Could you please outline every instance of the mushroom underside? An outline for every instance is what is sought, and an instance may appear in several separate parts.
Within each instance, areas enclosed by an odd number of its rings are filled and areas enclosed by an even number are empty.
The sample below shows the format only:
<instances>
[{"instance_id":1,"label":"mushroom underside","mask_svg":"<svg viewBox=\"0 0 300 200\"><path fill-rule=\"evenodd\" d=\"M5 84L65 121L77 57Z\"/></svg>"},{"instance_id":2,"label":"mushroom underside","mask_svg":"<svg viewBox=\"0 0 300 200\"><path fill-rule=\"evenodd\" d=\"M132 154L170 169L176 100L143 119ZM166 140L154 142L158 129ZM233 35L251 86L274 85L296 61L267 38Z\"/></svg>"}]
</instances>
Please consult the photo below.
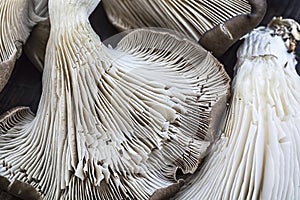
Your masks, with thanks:
<instances>
[{"instance_id":1,"label":"mushroom underside","mask_svg":"<svg viewBox=\"0 0 300 200\"><path fill-rule=\"evenodd\" d=\"M211 115L213 106L222 100L224 104L228 92L229 78L223 68L211 54L196 44L168 33L145 30L134 31L122 39L116 49L106 48L93 31L88 21L88 14L76 19L77 14L73 8L80 9L82 14L88 10L78 6L81 2L64 3L58 0L53 0L48 3L51 28L46 54L43 82L43 91L38 110L34 117L29 111L25 116L18 112L2 119L3 132L0 138L1 175L29 183L37 189L44 199L68 198L90 199L92 195L100 199L115 198L146 199L152 196L156 199L173 194L183 183L175 177L176 171L180 169L184 173L193 173L201 162L214 136ZM63 20L59 19L63 3L64 9L69 9L69 15ZM90 7L96 3L91 1Z\"/></svg>"}]
</instances>

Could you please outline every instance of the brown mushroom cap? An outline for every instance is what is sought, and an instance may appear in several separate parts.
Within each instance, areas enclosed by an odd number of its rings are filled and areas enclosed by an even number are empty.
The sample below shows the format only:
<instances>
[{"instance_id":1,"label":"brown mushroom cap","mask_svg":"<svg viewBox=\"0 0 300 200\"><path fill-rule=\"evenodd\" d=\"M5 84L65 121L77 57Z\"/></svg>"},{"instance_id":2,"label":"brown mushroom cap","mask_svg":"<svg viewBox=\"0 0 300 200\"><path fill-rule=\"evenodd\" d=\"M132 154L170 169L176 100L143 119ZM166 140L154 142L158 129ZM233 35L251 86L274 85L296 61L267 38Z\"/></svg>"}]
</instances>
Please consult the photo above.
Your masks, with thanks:
<instances>
[{"instance_id":1,"label":"brown mushroom cap","mask_svg":"<svg viewBox=\"0 0 300 200\"><path fill-rule=\"evenodd\" d=\"M33 64L39 71L43 71L46 47L48 41L50 30L50 25L49 18L45 19L45 20L38 22L31 32L31 33L24 47L24 51L26 55Z\"/></svg>"}]
</instances>

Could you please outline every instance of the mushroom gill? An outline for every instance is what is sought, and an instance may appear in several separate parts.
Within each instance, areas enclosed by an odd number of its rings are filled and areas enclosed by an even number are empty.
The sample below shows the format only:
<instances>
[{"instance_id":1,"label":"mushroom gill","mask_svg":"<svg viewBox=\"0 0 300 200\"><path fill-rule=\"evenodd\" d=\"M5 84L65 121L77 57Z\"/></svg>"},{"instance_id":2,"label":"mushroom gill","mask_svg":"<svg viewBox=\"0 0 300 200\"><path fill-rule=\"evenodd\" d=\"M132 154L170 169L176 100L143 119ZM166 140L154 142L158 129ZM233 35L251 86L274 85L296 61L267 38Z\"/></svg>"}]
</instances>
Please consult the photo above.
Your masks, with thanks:
<instances>
[{"instance_id":1,"label":"mushroom gill","mask_svg":"<svg viewBox=\"0 0 300 200\"><path fill-rule=\"evenodd\" d=\"M38 22L43 19L42 15L44 14L46 8L44 7L47 5L47 1L43 0L39 1L23 0L2 0L0 3L0 26L1 24L0 36L0 93L8 81L14 66L16 59L21 55L22 48L26 41L29 36L31 30L34 25Z\"/></svg>"},{"instance_id":2,"label":"mushroom gill","mask_svg":"<svg viewBox=\"0 0 300 200\"><path fill-rule=\"evenodd\" d=\"M179 169L183 173L193 173L205 155L215 134L217 116L221 114L227 99L229 78L222 66L211 54L198 45L186 39L177 37L169 33L144 29L133 31L123 38L115 49L104 46L89 24L88 17L100 0L49 0L48 6L51 29L46 51L43 79L43 91L36 117L25 107L9 112L2 117L0 123L2 130L0 137L0 175L10 179L16 179L32 185L38 190L44 199L163 199L171 196L183 185L182 180L177 180L176 173Z\"/></svg>"},{"instance_id":3,"label":"mushroom gill","mask_svg":"<svg viewBox=\"0 0 300 200\"><path fill-rule=\"evenodd\" d=\"M221 56L232 44L259 24L266 12L266 0L191 0L154 0L150 1L138 0L103 0L105 10L112 24L121 30L126 30L141 27L162 27L167 28L181 32L197 41L206 49L213 52L214 55Z\"/></svg>"},{"instance_id":4,"label":"mushroom gill","mask_svg":"<svg viewBox=\"0 0 300 200\"><path fill-rule=\"evenodd\" d=\"M238 60L236 66L237 74L233 81L232 97L220 138L213 146L201 170L191 177L185 189L177 195L177 199L226 199L300 199L300 120L300 78L297 74L295 68L296 63L295 56L291 49L300 35L299 26L294 20L278 18L274 18L267 27L260 27L251 32L237 52Z\"/></svg>"}]
</instances>

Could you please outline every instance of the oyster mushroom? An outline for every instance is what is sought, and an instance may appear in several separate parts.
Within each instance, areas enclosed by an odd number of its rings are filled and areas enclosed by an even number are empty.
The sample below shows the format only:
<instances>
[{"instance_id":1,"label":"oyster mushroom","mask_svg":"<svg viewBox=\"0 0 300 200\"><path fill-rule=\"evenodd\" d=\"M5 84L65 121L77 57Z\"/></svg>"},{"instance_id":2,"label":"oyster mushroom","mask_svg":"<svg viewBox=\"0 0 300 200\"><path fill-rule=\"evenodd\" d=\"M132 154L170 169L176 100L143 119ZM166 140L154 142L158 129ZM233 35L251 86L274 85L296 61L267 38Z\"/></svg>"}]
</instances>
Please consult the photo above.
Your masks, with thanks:
<instances>
[{"instance_id":1,"label":"oyster mushroom","mask_svg":"<svg viewBox=\"0 0 300 200\"><path fill-rule=\"evenodd\" d=\"M116 49L105 47L91 28L88 17L100 0L49 0L48 6L51 29L46 51L43 79L43 91L36 117L26 108L14 110L3 116L0 123L2 130L0 137L0 175L28 183L35 187L40 193L43 199L126 199L162 199L172 196L183 183L176 176L176 172L193 173L205 155L215 134L217 115L221 114L227 99L229 78L222 66L211 54L198 45L186 39L177 37L169 33L146 30L137 30L130 33L120 41Z\"/></svg>"},{"instance_id":2,"label":"oyster mushroom","mask_svg":"<svg viewBox=\"0 0 300 200\"><path fill-rule=\"evenodd\" d=\"M21 1L17 0L6 0L0 2L0 16L1 14L0 23L1 24L0 39L0 93L8 81L14 66L16 60L20 55L24 44L29 36L31 30L34 25L38 22L44 19L41 15L44 15L46 9L45 6L47 1L43 0L34 0L36 1L24 0Z\"/></svg>"},{"instance_id":3,"label":"oyster mushroom","mask_svg":"<svg viewBox=\"0 0 300 200\"><path fill-rule=\"evenodd\" d=\"M221 55L235 42L244 35L249 32L260 23L264 16L266 11L266 0L231 0L227 1L221 0L208 0L204 1L198 0L185 1L177 0L157 0L151 1L129 0L103 0L104 6L110 20L115 26L121 30L126 30L141 27L163 27L179 31L189 36L199 42L203 47L212 52L217 56Z\"/></svg>"},{"instance_id":4,"label":"oyster mushroom","mask_svg":"<svg viewBox=\"0 0 300 200\"><path fill-rule=\"evenodd\" d=\"M236 67L237 73L233 82L231 103L226 116L220 138L213 147L212 151L200 171L190 179L190 185L178 194L177 199L193 199L196 195L198 199L300 199L300 167L300 150L299 146L300 138L300 78L297 74L295 68L296 62L294 54L290 49L294 42L300 35L299 24L289 19L275 18L270 22L268 27L260 27L256 29L246 38L237 55L238 59Z\"/></svg>"},{"instance_id":5,"label":"oyster mushroom","mask_svg":"<svg viewBox=\"0 0 300 200\"><path fill-rule=\"evenodd\" d=\"M281 16L284 18L292 18L297 21L300 21L300 9L296 9L300 6L300 1L294 0L288 0L284 1L278 0L267 0L267 10L265 15L263 19L260 24L262 26L267 26L274 16ZM232 77L233 75L233 67L231 67L235 65L237 59L236 58L236 52L239 46L242 42L242 41L243 40L239 41L232 47L221 57L220 56L219 60L225 67L228 74ZM300 66L299 62L300 54L300 47L299 43L297 43L297 47L295 52L297 61L296 69L298 73L299 75L300 73Z\"/></svg>"}]
</instances>

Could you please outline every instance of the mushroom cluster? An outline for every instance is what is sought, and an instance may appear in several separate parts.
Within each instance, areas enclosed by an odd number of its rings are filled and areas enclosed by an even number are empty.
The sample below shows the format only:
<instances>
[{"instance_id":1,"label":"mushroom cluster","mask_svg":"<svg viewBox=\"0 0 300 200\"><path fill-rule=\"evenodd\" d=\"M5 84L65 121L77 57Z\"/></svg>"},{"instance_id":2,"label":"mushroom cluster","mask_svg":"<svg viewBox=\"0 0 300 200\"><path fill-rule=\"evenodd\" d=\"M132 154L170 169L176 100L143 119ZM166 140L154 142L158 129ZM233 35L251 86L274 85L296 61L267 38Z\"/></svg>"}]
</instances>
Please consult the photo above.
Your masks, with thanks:
<instances>
[{"instance_id":1,"label":"mushroom cluster","mask_svg":"<svg viewBox=\"0 0 300 200\"><path fill-rule=\"evenodd\" d=\"M46 50L43 72L43 91L36 116L27 108L16 108L4 114L0 121L1 132L0 139L0 172L2 176L12 180L16 179L30 184L35 187L44 199L125 199L164 199L174 194L182 185L182 180L177 178L176 173L195 173L214 138L218 115L225 108L230 80L223 67L207 50L187 39L165 32L142 29L131 32L120 41L115 49L106 47L95 33L87 19L99 2L98 0L48 0L48 11L51 28Z\"/></svg>"},{"instance_id":2,"label":"mushroom cluster","mask_svg":"<svg viewBox=\"0 0 300 200\"><path fill-rule=\"evenodd\" d=\"M28 107L15 107L0 116L0 198L15 199L154 199L259 199L298 199L300 179L300 149L296 147L300 141L300 111L300 80L295 70L296 61L294 54L296 41L300 39L300 24L290 19L274 18L267 27L261 27L248 34L237 55L236 74L231 87L232 97L229 101L230 79L223 66L212 54L220 56L237 40L260 23L266 11L266 0L194 1L163 0L147 1L133 1L103 0L104 7L112 23L121 29L140 28L126 33L117 43L116 47L106 46L92 28L89 17L101 0L9 0L0 2L0 16L12 11L12 18L1 18L0 53L0 93L5 85L24 44L24 51L36 67L43 72L43 89L37 112L33 113ZM179 31L185 35L162 29L141 28L146 26L169 28Z\"/></svg>"}]
</instances>

